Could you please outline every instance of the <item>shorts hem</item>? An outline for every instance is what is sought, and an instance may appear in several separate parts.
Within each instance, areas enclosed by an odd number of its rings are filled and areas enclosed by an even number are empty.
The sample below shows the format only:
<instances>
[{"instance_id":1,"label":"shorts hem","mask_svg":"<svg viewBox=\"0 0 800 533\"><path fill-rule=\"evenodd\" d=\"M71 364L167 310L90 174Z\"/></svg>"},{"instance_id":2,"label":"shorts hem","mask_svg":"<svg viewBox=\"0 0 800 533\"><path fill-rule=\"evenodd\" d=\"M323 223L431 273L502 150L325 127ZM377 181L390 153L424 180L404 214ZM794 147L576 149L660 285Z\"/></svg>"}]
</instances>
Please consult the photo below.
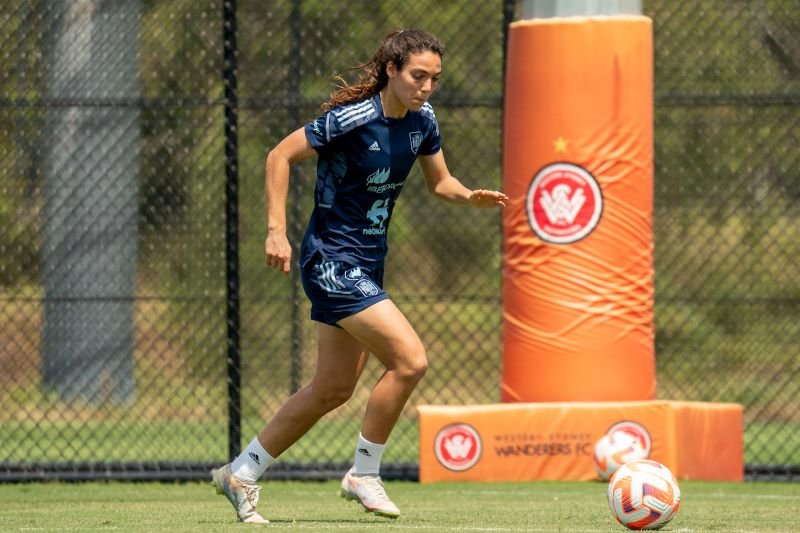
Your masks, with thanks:
<instances>
[{"instance_id":1,"label":"shorts hem","mask_svg":"<svg viewBox=\"0 0 800 533\"><path fill-rule=\"evenodd\" d=\"M384 293L359 303L361 304L351 309L333 313L328 313L312 309L310 315L311 320L319 322L339 328L338 321L356 314L384 300L389 299L388 293Z\"/></svg>"}]
</instances>

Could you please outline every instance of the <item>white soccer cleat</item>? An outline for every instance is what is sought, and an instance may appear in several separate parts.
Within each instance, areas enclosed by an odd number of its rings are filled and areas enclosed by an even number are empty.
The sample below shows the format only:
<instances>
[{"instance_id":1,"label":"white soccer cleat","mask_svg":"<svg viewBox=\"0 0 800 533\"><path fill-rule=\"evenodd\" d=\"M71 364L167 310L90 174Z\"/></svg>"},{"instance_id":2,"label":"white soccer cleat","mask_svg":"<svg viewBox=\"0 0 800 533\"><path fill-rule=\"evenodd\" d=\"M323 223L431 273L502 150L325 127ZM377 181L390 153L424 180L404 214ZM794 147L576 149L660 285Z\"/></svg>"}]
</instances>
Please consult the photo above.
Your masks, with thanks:
<instances>
[{"instance_id":1,"label":"white soccer cleat","mask_svg":"<svg viewBox=\"0 0 800 533\"><path fill-rule=\"evenodd\" d=\"M212 484L215 488L218 495L224 494L233 506L236 512L239 521L249 523L269 523L269 521L259 514L256 510L259 497L260 486L238 479L232 475L230 463L220 468L211 471L212 479Z\"/></svg>"},{"instance_id":2,"label":"white soccer cleat","mask_svg":"<svg viewBox=\"0 0 800 533\"><path fill-rule=\"evenodd\" d=\"M399 518L400 512L396 505L391 501L386 493L385 488L379 475L355 475L351 470L346 473L341 483L340 496L349 501L356 501L362 505L367 512L371 512L377 515L392 518Z\"/></svg>"}]
</instances>

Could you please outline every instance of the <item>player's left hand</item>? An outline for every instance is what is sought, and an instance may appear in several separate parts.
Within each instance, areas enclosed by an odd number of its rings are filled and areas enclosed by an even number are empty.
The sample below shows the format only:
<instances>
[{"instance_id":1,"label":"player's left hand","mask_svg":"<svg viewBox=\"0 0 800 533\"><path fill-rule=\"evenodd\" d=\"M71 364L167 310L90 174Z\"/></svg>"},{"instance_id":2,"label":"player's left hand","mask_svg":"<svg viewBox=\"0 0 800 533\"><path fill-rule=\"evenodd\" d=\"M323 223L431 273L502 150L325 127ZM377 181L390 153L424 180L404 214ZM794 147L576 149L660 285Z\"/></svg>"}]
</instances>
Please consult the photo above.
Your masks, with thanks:
<instances>
[{"instance_id":1,"label":"player's left hand","mask_svg":"<svg viewBox=\"0 0 800 533\"><path fill-rule=\"evenodd\" d=\"M505 207L508 196L502 192L479 189L476 190L473 190L469 198L469 205L473 207L480 208Z\"/></svg>"}]
</instances>

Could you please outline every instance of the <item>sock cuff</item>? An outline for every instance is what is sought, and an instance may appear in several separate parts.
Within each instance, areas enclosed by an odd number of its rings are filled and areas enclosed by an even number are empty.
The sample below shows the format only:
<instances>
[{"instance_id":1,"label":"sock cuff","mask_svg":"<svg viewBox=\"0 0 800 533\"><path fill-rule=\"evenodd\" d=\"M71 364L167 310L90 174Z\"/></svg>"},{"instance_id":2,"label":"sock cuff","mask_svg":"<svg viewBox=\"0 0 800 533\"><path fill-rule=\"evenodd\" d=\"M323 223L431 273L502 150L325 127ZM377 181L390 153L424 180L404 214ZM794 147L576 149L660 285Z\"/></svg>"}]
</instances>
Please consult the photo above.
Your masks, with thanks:
<instances>
[{"instance_id":1,"label":"sock cuff","mask_svg":"<svg viewBox=\"0 0 800 533\"><path fill-rule=\"evenodd\" d=\"M269 459L272 459L271 455L264 449L257 437L254 437L248 445L246 449L250 451L258 454Z\"/></svg>"},{"instance_id":2,"label":"sock cuff","mask_svg":"<svg viewBox=\"0 0 800 533\"><path fill-rule=\"evenodd\" d=\"M385 444L377 444L365 439L360 432L355 453L353 469L354 473L361 475L378 475Z\"/></svg>"},{"instance_id":3,"label":"sock cuff","mask_svg":"<svg viewBox=\"0 0 800 533\"><path fill-rule=\"evenodd\" d=\"M359 433L359 440L364 443L368 445L383 448L386 446L386 442L382 444L374 443L365 438L362 433Z\"/></svg>"},{"instance_id":4,"label":"sock cuff","mask_svg":"<svg viewBox=\"0 0 800 533\"><path fill-rule=\"evenodd\" d=\"M265 450L256 436L231 464L231 470L234 477L245 481L256 482L259 478L273 462L274 458Z\"/></svg>"}]
</instances>

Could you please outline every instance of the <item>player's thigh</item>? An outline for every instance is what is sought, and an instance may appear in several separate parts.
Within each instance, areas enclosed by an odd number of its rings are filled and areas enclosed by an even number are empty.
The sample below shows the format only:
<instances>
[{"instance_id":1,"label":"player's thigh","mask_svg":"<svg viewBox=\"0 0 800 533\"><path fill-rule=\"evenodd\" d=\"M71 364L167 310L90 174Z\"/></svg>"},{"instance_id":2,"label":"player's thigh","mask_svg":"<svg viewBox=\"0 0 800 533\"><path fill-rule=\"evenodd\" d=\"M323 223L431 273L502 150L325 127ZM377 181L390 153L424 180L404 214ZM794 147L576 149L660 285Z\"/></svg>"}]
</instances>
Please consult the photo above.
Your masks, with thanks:
<instances>
[{"instance_id":1,"label":"player's thigh","mask_svg":"<svg viewBox=\"0 0 800 533\"><path fill-rule=\"evenodd\" d=\"M397 368L414 369L425 367L427 363L424 347L416 332L403 314L392 301L387 299L379 302L355 314L340 320L338 324L375 355L389 371Z\"/></svg>"},{"instance_id":2,"label":"player's thigh","mask_svg":"<svg viewBox=\"0 0 800 533\"><path fill-rule=\"evenodd\" d=\"M317 367L313 381L318 386L334 388L349 388L354 387L363 369L367 355L365 347L362 343L344 329L318 322L318 342Z\"/></svg>"}]
</instances>

